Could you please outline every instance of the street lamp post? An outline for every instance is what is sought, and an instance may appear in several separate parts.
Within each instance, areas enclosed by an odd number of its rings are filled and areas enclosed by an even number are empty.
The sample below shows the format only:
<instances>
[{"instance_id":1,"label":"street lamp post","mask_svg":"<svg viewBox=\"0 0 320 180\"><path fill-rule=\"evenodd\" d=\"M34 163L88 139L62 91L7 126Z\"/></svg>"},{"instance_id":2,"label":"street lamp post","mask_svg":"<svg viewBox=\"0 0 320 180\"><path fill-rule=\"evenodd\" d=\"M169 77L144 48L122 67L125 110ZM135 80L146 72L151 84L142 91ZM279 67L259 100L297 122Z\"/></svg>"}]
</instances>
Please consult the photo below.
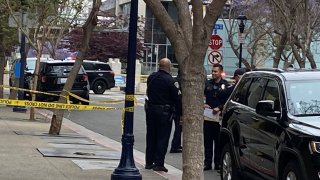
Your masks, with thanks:
<instances>
[{"instance_id":1,"label":"street lamp post","mask_svg":"<svg viewBox=\"0 0 320 180\"><path fill-rule=\"evenodd\" d=\"M26 64L26 51L25 53L26 39L24 33L22 32L22 28L24 28L24 23L25 25L24 19L25 13L24 8L26 4L25 0L21 0L21 22L20 27L21 25L20 36L20 71L19 84L19 88L24 88L24 75ZM24 107L22 107L14 106L13 109L14 112L25 112L28 110ZM24 99L24 95L23 91L18 91L18 98L19 100L23 100Z\"/></svg>"},{"instance_id":2,"label":"street lamp post","mask_svg":"<svg viewBox=\"0 0 320 180\"><path fill-rule=\"evenodd\" d=\"M129 33L128 52L127 61L128 59L127 74L126 89L125 102L124 125L123 129L122 142L122 150L120 162L118 166L114 171L111 176L111 180L141 180L142 177L139 171L135 166L133 155L133 151L134 137L133 132L134 98L135 77L136 47L137 32L138 6L138 0L131 0L130 18L129 27Z\"/></svg>"},{"instance_id":3,"label":"street lamp post","mask_svg":"<svg viewBox=\"0 0 320 180\"><path fill-rule=\"evenodd\" d=\"M244 33L243 35L244 31L245 25L247 19L246 16L241 14L241 16L240 14L238 18L239 28L239 45L240 43L239 52L239 68L241 68L242 62L242 46L244 42Z\"/></svg>"}]
</instances>

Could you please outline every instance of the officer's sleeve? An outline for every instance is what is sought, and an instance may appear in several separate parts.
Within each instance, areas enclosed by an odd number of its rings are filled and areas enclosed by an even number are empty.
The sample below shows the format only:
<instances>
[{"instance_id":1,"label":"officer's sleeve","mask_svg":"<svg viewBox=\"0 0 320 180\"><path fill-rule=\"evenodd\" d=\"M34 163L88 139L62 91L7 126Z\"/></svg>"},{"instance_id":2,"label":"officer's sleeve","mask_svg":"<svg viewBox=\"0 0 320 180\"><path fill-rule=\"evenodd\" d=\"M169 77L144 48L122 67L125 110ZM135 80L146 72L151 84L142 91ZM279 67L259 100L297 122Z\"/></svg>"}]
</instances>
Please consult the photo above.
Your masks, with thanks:
<instances>
[{"instance_id":1,"label":"officer's sleeve","mask_svg":"<svg viewBox=\"0 0 320 180\"><path fill-rule=\"evenodd\" d=\"M204 95L208 94L207 93L207 88L209 81L207 79L205 82Z\"/></svg>"},{"instance_id":2,"label":"officer's sleeve","mask_svg":"<svg viewBox=\"0 0 320 180\"><path fill-rule=\"evenodd\" d=\"M177 86L175 84L176 80L175 82L173 78L169 81L169 86L171 95L174 103L176 107L178 106L179 102L179 90Z\"/></svg>"},{"instance_id":3,"label":"officer's sleeve","mask_svg":"<svg viewBox=\"0 0 320 180\"><path fill-rule=\"evenodd\" d=\"M232 91L229 83L225 80L223 83L225 88L221 93L222 93L222 99L223 97L222 102L223 102L222 104L218 106L221 111L223 110L224 105L228 99Z\"/></svg>"}]
</instances>

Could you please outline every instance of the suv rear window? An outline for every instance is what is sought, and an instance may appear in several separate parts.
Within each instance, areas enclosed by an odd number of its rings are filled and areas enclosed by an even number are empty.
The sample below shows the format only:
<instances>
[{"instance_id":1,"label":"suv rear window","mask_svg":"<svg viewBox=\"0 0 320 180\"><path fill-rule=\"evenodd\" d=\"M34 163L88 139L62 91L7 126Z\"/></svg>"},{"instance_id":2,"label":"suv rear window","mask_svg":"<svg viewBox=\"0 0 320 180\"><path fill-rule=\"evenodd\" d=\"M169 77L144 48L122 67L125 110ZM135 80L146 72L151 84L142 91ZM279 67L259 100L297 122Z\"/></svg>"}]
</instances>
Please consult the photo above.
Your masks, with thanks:
<instances>
[{"instance_id":1,"label":"suv rear window","mask_svg":"<svg viewBox=\"0 0 320 180\"><path fill-rule=\"evenodd\" d=\"M73 68L73 64L48 64L46 67L46 73L52 73L59 74L70 73L71 69ZM84 72L82 68L80 68L78 74L84 74Z\"/></svg>"}]
</instances>

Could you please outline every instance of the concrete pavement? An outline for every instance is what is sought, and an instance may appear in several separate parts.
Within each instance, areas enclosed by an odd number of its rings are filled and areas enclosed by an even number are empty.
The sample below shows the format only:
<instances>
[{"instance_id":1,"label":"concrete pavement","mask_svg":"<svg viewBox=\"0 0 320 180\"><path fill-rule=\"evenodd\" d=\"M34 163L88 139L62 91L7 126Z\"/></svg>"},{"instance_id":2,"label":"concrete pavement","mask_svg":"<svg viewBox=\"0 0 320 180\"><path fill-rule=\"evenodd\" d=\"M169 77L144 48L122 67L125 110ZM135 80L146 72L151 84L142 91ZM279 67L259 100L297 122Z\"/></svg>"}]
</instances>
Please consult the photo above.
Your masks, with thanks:
<instances>
[{"instance_id":1,"label":"concrete pavement","mask_svg":"<svg viewBox=\"0 0 320 180\"><path fill-rule=\"evenodd\" d=\"M13 112L12 107L8 107L4 105L0 105L0 167L2 167L0 171L0 179L8 179L16 180L20 179L27 180L36 180L51 179L58 180L73 179L77 180L86 179L111 179L111 175L116 167L118 166L121 152L121 144L97 133L91 131L69 120L64 118L62 126L61 134L74 136L78 135L83 137L94 143L94 146L82 146L89 143L80 144L76 143L84 140L82 139L74 139L69 136L64 137L52 137L47 134L50 127L52 112L44 109L36 109L36 121L29 121L29 110L25 113ZM164 165L169 169L169 173L159 172L144 169L144 153L134 150L134 156L135 164L141 174L143 179L161 180L166 179L176 180L181 179L182 173L181 171L167 164ZM82 158L77 155L75 159L72 154L62 154L58 152L65 152L65 149L79 149L79 145L82 152L86 152L90 151L107 154L103 150L107 151L110 154L117 154L118 158L110 159L103 157L102 160L94 158ZM4 76L4 85L9 85L9 77L7 73ZM49 150L59 154L44 154L40 150ZM7 99L8 93L5 89L4 95Z\"/></svg>"},{"instance_id":2,"label":"concrete pavement","mask_svg":"<svg viewBox=\"0 0 320 180\"><path fill-rule=\"evenodd\" d=\"M67 135L66 137L51 137L45 134L49 130L50 124L50 116L43 116L47 113L37 111L36 116L36 121L29 121L29 112L25 113L20 113L12 112L12 107L0 106L0 168L0 179L13 180L62 180L79 180L110 179L114 169L118 164L120 160L104 159L77 158L59 157L51 157L45 156L38 150L45 149L56 149L60 151L71 146L76 147L78 151L81 151L80 145L77 146L71 143L63 143L63 141L72 140L76 139L68 136L71 135L79 135L95 143L93 150L98 149L104 151L112 152L120 155L120 149L110 148L110 144L103 141L99 136L85 132L80 126L76 126L69 122L63 122L61 133ZM168 179L162 175L151 170L145 170L141 163L136 162L136 166L139 170L143 179L151 179L155 180ZM83 150L88 148L88 144Z\"/></svg>"}]
</instances>

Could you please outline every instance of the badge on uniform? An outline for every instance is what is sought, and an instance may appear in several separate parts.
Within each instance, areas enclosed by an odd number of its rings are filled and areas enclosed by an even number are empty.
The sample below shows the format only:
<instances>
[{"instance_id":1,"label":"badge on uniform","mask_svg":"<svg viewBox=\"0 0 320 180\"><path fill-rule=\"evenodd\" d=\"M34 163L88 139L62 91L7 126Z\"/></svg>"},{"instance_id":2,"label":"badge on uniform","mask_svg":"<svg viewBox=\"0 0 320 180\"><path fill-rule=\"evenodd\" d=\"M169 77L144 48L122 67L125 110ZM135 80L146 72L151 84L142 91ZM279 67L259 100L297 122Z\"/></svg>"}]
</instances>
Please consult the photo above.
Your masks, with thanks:
<instances>
[{"instance_id":1,"label":"badge on uniform","mask_svg":"<svg viewBox=\"0 0 320 180\"><path fill-rule=\"evenodd\" d=\"M176 82L174 84L176 87L177 88L179 89L179 84L180 83Z\"/></svg>"}]
</instances>

